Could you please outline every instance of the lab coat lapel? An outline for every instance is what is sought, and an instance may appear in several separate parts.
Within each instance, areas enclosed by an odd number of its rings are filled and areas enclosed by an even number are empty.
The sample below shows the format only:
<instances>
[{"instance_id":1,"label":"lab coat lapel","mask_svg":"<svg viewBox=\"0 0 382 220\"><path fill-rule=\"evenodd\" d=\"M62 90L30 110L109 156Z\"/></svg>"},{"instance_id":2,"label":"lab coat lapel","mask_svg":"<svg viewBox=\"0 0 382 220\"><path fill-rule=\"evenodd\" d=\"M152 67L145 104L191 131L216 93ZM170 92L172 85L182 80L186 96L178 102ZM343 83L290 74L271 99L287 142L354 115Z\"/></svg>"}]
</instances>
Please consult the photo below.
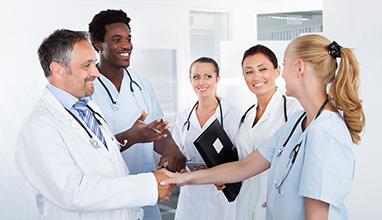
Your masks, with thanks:
<instances>
[{"instance_id":1,"label":"lab coat lapel","mask_svg":"<svg viewBox=\"0 0 382 220\"><path fill-rule=\"evenodd\" d=\"M254 131L255 127L259 126L264 123L276 114L277 114L280 112L278 108L282 108L282 106L280 106L280 104L282 101L282 94L277 90L276 90L267 106L265 111L260 119L253 128ZM252 124L256 114L256 107L252 116ZM284 109L280 109L282 110Z\"/></svg>"},{"instance_id":2,"label":"lab coat lapel","mask_svg":"<svg viewBox=\"0 0 382 220\"><path fill-rule=\"evenodd\" d=\"M218 106L214 113L205 123L202 128L199 122L196 113L196 107L193 111L191 115L190 120L191 126L195 126L193 127L197 129L197 131L201 133L203 131L216 119L218 119L220 123L220 111L219 106ZM222 106L222 111L224 107ZM220 104L223 105L222 103Z\"/></svg>"},{"instance_id":3,"label":"lab coat lapel","mask_svg":"<svg viewBox=\"0 0 382 220\"><path fill-rule=\"evenodd\" d=\"M89 138L86 133L83 129L78 123L66 110L62 105L53 95L48 89L45 89L45 90L42 95L41 102L42 100L43 104L56 120L65 127L65 129L71 130L74 131L77 135L82 136L79 138ZM100 142L98 138L95 139L99 142L99 143L103 149L100 150L103 152L104 157L108 157L108 152L106 148L104 147L103 143ZM94 133L89 129L87 130L90 132L96 137ZM89 142L89 147L94 147L90 144ZM102 128L101 131L102 133Z\"/></svg>"}]
</instances>

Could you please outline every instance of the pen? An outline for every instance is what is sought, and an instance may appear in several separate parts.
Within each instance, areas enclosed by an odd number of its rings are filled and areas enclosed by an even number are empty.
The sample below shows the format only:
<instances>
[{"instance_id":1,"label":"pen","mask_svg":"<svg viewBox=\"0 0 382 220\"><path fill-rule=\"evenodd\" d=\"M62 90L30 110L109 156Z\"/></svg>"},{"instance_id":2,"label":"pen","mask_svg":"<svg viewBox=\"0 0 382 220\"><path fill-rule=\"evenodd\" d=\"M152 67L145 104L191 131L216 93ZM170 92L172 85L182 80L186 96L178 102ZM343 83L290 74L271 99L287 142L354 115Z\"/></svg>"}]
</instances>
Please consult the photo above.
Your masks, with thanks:
<instances>
[{"instance_id":1,"label":"pen","mask_svg":"<svg viewBox=\"0 0 382 220\"><path fill-rule=\"evenodd\" d=\"M162 134L162 132L156 128L151 128L153 131L159 134ZM140 120L139 118L137 121L143 124L145 124L144 121Z\"/></svg>"}]
</instances>

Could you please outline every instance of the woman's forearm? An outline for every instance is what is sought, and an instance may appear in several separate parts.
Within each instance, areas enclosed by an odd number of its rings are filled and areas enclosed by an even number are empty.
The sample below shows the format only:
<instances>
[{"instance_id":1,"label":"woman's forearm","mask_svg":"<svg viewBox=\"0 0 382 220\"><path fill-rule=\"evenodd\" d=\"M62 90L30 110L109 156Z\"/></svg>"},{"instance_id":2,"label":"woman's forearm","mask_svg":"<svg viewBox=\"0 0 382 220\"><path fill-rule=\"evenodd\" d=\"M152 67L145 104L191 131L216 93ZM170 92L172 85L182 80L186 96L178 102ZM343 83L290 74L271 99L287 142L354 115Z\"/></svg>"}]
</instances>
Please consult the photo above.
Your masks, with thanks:
<instances>
[{"instance_id":1,"label":"woman's forearm","mask_svg":"<svg viewBox=\"0 0 382 220\"><path fill-rule=\"evenodd\" d=\"M237 182L241 181L250 177L258 174L262 172L270 167L270 163L256 150L244 159L239 161L222 164L218 166L209 169L196 171L189 174L187 178L187 183L192 184L221 184Z\"/></svg>"}]
</instances>

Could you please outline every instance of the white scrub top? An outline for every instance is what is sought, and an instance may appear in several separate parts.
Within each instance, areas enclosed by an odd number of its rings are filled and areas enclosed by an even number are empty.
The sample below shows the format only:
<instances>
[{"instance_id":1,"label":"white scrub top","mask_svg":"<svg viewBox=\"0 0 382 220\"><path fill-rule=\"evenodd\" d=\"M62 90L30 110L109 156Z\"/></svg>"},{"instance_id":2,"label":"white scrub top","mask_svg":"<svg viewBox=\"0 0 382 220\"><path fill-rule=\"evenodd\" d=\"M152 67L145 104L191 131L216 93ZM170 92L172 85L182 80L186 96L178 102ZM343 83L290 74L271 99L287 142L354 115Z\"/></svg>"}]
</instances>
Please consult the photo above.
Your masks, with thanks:
<instances>
[{"instance_id":1,"label":"white scrub top","mask_svg":"<svg viewBox=\"0 0 382 220\"><path fill-rule=\"evenodd\" d=\"M211 184L206 185L181 186L180 193L175 218L177 220L197 220L201 219L206 220L236 220L236 202L228 202L222 191L218 191L215 185ZM210 117L203 127L201 127L198 120L194 109L190 118L190 127L187 132L187 125L183 126L187 119L192 107L190 107L179 113L173 128L172 136L179 147L182 153L186 156L187 160L191 160L193 162L203 162L203 160L193 143L196 138L216 119L221 120L220 111L219 107L217 107L215 114ZM223 114L223 123L224 129L233 143L235 139L237 132L239 117L239 111L224 100L221 100L221 106Z\"/></svg>"},{"instance_id":2,"label":"white scrub top","mask_svg":"<svg viewBox=\"0 0 382 220\"><path fill-rule=\"evenodd\" d=\"M92 97L92 100L97 103L105 114L105 118L111 130L115 135L131 128L140 115L143 110L148 114L145 123L150 123L155 120L163 117L163 112L157 100L152 86L148 80L141 75L129 69L132 79L138 83L142 90L140 90L138 86L133 83L134 95L130 89L130 79L125 71L121 85L120 91L119 93L113 83L102 74L99 77L105 85L113 98L119 106L118 110L114 111L112 106L112 102L107 92L97 78L95 81L95 91ZM148 143L139 143L135 144L128 149L122 152L123 157L131 174L135 174L153 171L156 167L153 151L154 147L153 142ZM160 215L158 206L150 208L145 206L145 219L160 219Z\"/></svg>"},{"instance_id":3,"label":"white scrub top","mask_svg":"<svg viewBox=\"0 0 382 220\"><path fill-rule=\"evenodd\" d=\"M37 206L42 220L92 220L96 219L111 220L133 220L142 219L143 212L139 207L143 205L154 205L157 200L157 184L153 174L149 173L134 175L128 175L128 170L119 151L119 147L114 141L114 137L103 121L100 127L108 149L103 144L97 137L96 139L101 147L95 148L90 144L88 135L76 120L68 113L60 102L54 97L50 91L45 90L37 105L29 117L25 122L18 138L15 158L15 162L18 169L34 189ZM102 116L102 113L93 102L87 104ZM93 136L93 132L89 129Z\"/></svg>"},{"instance_id":4,"label":"white scrub top","mask_svg":"<svg viewBox=\"0 0 382 220\"><path fill-rule=\"evenodd\" d=\"M238 136L236 140L236 147L238 148L239 158L243 159L246 157L256 149L264 144L280 127L286 123L284 113L284 99L282 93L276 90L267 106L265 111L257 123L252 127L254 121L256 116L256 106L251 109L247 114L244 121L239 128ZM244 180L237 199L237 219L250 220L265 220L265 214L267 177L268 173L264 171L263 173L245 180ZM297 100L286 96L286 111L288 118L299 109L301 109L300 105Z\"/></svg>"},{"instance_id":5,"label":"white scrub top","mask_svg":"<svg viewBox=\"0 0 382 220\"><path fill-rule=\"evenodd\" d=\"M340 114L330 111L324 110L316 120L312 121L306 130L302 131L301 121L281 154L278 153L297 120L301 116L302 112L297 112L286 125L279 129L274 136L259 149L260 153L271 163L271 167L269 171L267 195L267 220L304 220L305 216L304 197L320 200L329 204L329 220L344 220L348 219L347 213L344 204L345 197L349 194L355 166L355 162L352 149L353 145L351 137L346 125ZM280 192L276 189L275 184L279 183L287 165L291 157L291 153L295 146L301 142L301 146L294 163L289 174L281 187Z\"/></svg>"}]
</instances>

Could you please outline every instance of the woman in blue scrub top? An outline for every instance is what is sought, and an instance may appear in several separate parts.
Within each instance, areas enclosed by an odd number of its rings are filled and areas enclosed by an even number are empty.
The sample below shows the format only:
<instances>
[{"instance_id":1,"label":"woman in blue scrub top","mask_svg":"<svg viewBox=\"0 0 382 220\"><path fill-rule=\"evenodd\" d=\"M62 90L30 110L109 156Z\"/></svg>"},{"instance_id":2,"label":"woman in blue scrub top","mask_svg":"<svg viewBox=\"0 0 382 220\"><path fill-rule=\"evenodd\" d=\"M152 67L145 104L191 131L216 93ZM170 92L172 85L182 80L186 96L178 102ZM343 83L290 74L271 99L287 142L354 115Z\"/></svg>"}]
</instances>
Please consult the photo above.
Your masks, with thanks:
<instances>
[{"instance_id":1,"label":"woman in blue scrub top","mask_svg":"<svg viewBox=\"0 0 382 220\"><path fill-rule=\"evenodd\" d=\"M286 82L286 94L295 97L302 104L304 111L296 112L287 123L278 130L266 143L243 160L192 173L174 174L166 170L162 171L172 178L161 183L164 184L174 183L179 185L212 183L217 184L236 182L258 174L270 168L268 178L266 219L270 220L337 219L349 219L343 202L350 191L355 162L352 147L360 141L360 134L363 129L365 120L360 99L358 95L359 77L359 69L357 61L351 50L340 46L335 41L331 42L323 36L313 34L299 37L293 40L288 46L284 55L284 63L283 76ZM337 57L340 61L337 66Z\"/></svg>"}]
</instances>

